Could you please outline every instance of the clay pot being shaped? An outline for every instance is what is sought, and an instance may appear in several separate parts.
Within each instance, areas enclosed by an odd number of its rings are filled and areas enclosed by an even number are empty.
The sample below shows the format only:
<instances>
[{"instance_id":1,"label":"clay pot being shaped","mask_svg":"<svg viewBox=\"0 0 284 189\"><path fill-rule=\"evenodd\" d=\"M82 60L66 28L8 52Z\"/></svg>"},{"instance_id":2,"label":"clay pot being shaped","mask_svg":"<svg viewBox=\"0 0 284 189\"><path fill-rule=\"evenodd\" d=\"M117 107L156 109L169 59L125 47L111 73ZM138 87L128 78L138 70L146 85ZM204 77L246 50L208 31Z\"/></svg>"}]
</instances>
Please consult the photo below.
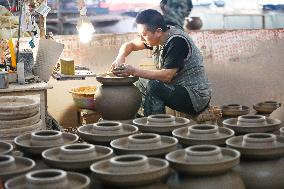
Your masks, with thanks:
<instances>
[{"instance_id":1,"label":"clay pot being shaped","mask_svg":"<svg viewBox=\"0 0 284 189\"><path fill-rule=\"evenodd\" d=\"M281 103L279 103L275 101L263 101L265 102L260 102L254 105L253 106L254 109L258 112L264 114L269 114L281 106Z\"/></svg>"},{"instance_id":2,"label":"clay pot being shaped","mask_svg":"<svg viewBox=\"0 0 284 189\"><path fill-rule=\"evenodd\" d=\"M54 169L41 169L43 170L38 170L30 172L25 175L20 176L9 180L5 183L5 188L10 189L44 189L88 189L90 184L90 179L86 176L82 174L71 172L66 172L62 170Z\"/></svg>"},{"instance_id":3,"label":"clay pot being shaped","mask_svg":"<svg viewBox=\"0 0 284 189\"><path fill-rule=\"evenodd\" d=\"M166 159L170 162L170 166L178 172L171 175L168 180L168 184L171 189L221 189L245 189L244 183L241 178L236 172L232 171L232 168L236 166L239 162L240 154L238 151L232 149L226 148L221 148L217 146L213 145L196 145L184 149L175 151L170 153L166 155Z\"/></svg>"},{"instance_id":4,"label":"clay pot being shaped","mask_svg":"<svg viewBox=\"0 0 284 189\"><path fill-rule=\"evenodd\" d=\"M134 154L132 155L127 155L117 156L112 158L108 160L104 160L91 165L91 171L94 173L95 177L105 184L117 186L125 186L129 187L136 186L143 186L154 183L159 181L168 174L169 170L169 163L165 160L157 158L148 158L147 156Z\"/></svg>"},{"instance_id":5,"label":"clay pot being shaped","mask_svg":"<svg viewBox=\"0 0 284 189\"><path fill-rule=\"evenodd\" d=\"M8 155L0 155L0 180L5 181L18 175L23 174L29 171L35 166L35 162L32 160L28 158L19 157L15 157Z\"/></svg>"},{"instance_id":6,"label":"clay pot being shaped","mask_svg":"<svg viewBox=\"0 0 284 189\"><path fill-rule=\"evenodd\" d=\"M279 129L281 122L280 120L267 117L266 117L262 115L242 115L244 116L240 116L237 118L232 118L224 120L223 123L224 127L230 128L231 129L235 131L236 135L249 133L262 132L272 132Z\"/></svg>"},{"instance_id":7,"label":"clay pot being shaped","mask_svg":"<svg viewBox=\"0 0 284 189\"><path fill-rule=\"evenodd\" d=\"M243 179L247 189L265 189L269 188L274 189L282 189L284 185L284 161L282 157L284 156L284 141L283 137L272 134L266 133L252 133L242 136L238 136L230 138L226 142L229 147L240 151L242 159L239 165L234 169L239 173Z\"/></svg>"},{"instance_id":8,"label":"clay pot being shaped","mask_svg":"<svg viewBox=\"0 0 284 189\"><path fill-rule=\"evenodd\" d=\"M115 77L99 76L95 78L100 82L104 84L98 88L95 95L95 99L96 109L101 113L104 120L125 120L134 119L135 116L140 106L142 100L142 96L139 90L133 83L139 79L136 77L126 77L128 78L120 77Z\"/></svg>"},{"instance_id":9,"label":"clay pot being shaped","mask_svg":"<svg viewBox=\"0 0 284 189\"><path fill-rule=\"evenodd\" d=\"M78 144L70 144L59 147L52 148L44 151L42 154L43 159L46 164L51 167L65 170L76 171L89 171L89 169L90 165L98 161L112 157L113 153L113 149L103 146L97 146L90 144L81 144L76 143Z\"/></svg>"},{"instance_id":10,"label":"clay pot being shaped","mask_svg":"<svg viewBox=\"0 0 284 189\"><path fill-rule=\"evenodd\" d=\"M234 131L230 129L222 127L219 127L215 125L203 124L199 124L197 125L193 125L188 127L184 127L177 129L175 129L172 133L174 137L178 139L179 143L186 147L188 146L206 144L215 145L219 145L224 146L227 139L233 136L234 136Z\"/></svg>"},{"instance_id":11,"label":"clay pot being shaped","mask_svg":"<svg viewBox=\"0 0 284 189\"><path fill-rule=\"evenodd\" d=\"M111 147L115 149L115 153L118 154L140 154L149 156L164 157L165 154L172 151L177 149L177 146L178 142L176 138L167 136L160 135L152 133L143 133L139 134L136 134L114 140L110 143Z\"/></svg>"},{"instance_id":12,"label":"clay pot being shaped","mask_svg":"<svg viewBox=\"0 0 284 189\"><path fill-rule=\"evenodd\" d=\"M203 23L200 17L188 17L190 18L185 18L185 27L189 30L200 30L202 27Z\"/></svg>"},{"instance_id":13,"label":"clay pot being shaped","mask_svg":"<svg viewBox=\"0 0 284 189\"><path fill-rule=\"evenodd\" d=\"M138 132L138 128L135 126L129 124L125 124L120 122L114 121L101 121L103 122L98 122L93 124L85 125L78 128L78 135L84 140L90 143L94 144L109 145L110 141L115 139L127 136L134 134Z\"/></svg>"},{"instance_id":14,"label":"clay pot being shaped","mask_svg":"<svg viewBox=\"0 0 284 189\"><path fill-rule=\"evenodd\" d=\"M40 156L43 151L49 148L60 146L77 142L79 138L77 135L70 133L63 133L59 131L51 130L40 130L42 131L37 131L30 133L24 134L19 136L14 139L14 142L17 148L18 149L26 154L33 156Z\"/></svg>"},{"instance_id":15,"label":"clay pot being shaped","mask_svg":"<svg viewBox=\"0 0 284 189\"><path fill-rule=\"evenodd\" d=\"M183 127L188 125L190 121L188 119L181 117L176 117L171 115L163 114L158 114L154 115L151 115L147 117L139 118L133 120L134 125L138 126L139 130L144 132L157 133L165 135L171 135L171 132L175 129Z\"/></svg>"}]
</instances>

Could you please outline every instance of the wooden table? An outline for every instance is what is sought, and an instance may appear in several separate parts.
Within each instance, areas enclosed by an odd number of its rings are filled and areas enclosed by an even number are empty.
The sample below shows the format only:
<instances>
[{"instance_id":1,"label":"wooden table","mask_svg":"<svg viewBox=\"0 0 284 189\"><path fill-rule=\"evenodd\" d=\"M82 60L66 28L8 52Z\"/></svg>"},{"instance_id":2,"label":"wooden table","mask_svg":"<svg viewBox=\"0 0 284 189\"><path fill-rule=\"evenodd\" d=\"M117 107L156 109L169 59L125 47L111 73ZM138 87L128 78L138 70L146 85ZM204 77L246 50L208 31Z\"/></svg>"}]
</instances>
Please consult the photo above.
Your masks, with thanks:
<instances>
[{"instance_id":1,"label":"wooden table","mask_svg":"<svg viewBox=\"0 0 284 189\"><path fill-rule=\"evenodd\" d=\"M41 119L43 123L43 128L41 129L46 129L46 123L47 103L47 89L52 89L53 87L44 82L39 82L41 83L36 83L20 85L21 84L15 83L9 84L9 88L5 89L0 89L0 96L18 96L35 95L39 95L40 99L40 111Z\"/></svg>"}]
</instances>

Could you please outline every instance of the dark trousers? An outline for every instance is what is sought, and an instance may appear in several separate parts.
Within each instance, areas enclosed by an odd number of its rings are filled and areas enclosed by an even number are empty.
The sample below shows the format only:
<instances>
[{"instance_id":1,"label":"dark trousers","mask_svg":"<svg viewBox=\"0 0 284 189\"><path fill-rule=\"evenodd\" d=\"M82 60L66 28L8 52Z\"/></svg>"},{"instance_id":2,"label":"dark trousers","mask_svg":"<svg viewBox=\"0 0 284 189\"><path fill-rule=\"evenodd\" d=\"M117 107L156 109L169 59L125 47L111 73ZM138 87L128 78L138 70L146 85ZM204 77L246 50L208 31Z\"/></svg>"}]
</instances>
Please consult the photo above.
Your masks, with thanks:
<instances>
[{"instance_id":1,"label":"dark trousers","mask_svg":"<svg viewBox=\"0 0 284 189\"><path fill-rule=\"evenodd\" d=\"M193 115L197 114L193 107L190 97L188 93L184 87L176 85L169 85L157 80L149 80L140 78L135 84L138 87L142 94L142 107L144 110L144 116L147 116L155 114L165 114L165 105L172 109L185 113Z\"/></svg>"}]
</instances>

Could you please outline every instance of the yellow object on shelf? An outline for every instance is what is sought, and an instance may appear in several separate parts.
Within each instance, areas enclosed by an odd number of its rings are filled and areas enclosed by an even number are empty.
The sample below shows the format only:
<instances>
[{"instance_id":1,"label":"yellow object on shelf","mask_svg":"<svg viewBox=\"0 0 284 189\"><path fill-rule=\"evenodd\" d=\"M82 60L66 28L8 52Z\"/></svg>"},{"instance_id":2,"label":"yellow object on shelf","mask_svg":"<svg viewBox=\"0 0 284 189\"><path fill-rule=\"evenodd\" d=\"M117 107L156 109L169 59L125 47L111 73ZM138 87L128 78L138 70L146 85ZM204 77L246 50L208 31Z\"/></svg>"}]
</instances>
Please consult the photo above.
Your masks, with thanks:
<instances>
[{"instance_id":1,"label":"yellow object on shelf","mask_svg":"<svg viewBox=\"0 0 284 189\"><path fill-rule=\"evenodd\" d=\"M61 74L68 75L75 75L75 69L74 60L70 59L60 59Z\"/></svg>"},{"instance_id":2,"label":"yellow object on shelf","mask_svg":"<svg viewBox=\"0 0 284 189\"><path fill-rule=\"evenodd\" d=\"M14 69L16 66L16 57L14 47L13 40L11 39L9 39L9 43L8 43L11 56L11 64L13 65L11 65Z\"/></svg>"}]
</instances>

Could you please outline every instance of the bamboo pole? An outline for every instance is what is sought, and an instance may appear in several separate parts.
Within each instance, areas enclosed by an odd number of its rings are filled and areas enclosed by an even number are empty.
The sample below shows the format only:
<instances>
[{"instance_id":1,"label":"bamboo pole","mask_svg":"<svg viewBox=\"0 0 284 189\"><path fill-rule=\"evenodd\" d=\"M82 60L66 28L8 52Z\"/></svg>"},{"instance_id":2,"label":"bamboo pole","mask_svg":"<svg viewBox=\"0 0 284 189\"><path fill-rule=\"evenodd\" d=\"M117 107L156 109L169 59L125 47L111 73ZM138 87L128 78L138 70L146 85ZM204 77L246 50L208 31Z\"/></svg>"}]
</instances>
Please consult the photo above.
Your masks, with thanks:
<instances>
[{"instance_id":1,"label":"bamboo pole","mask_svg":"<svg viewBox=\"0 0 284 189\"><path fill-rule=\"evenodd\" d=\"M42 16L39 16L39 26L40 34L40 38L45 38L46 34L46 17ZM47 4L47 1L45 0L38 0L39 4L39 5L43 3Z\"/></svg>"}]
</instances>

